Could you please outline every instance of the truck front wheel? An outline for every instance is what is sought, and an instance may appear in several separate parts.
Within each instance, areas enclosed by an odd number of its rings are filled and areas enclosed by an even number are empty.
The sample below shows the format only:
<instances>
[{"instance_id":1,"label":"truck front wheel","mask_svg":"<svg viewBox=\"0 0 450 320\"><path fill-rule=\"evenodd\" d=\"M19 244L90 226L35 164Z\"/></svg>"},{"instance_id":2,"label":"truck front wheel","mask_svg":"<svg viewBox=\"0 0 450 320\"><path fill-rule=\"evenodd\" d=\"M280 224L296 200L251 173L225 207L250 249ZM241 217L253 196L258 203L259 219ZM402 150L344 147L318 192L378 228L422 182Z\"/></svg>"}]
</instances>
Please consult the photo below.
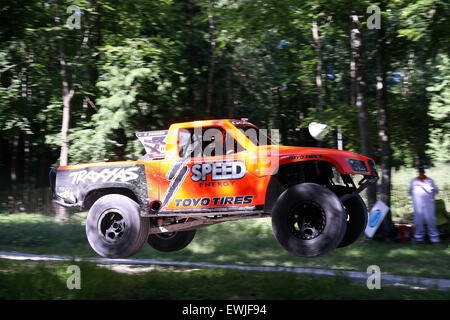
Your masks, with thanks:
<instances>
[{"instance_id":1,"label":"truck front wheel","mask_svg":"<svg viewBox=\"0 0 450 320\"><path fill-rule=\"evenodd\" d=\"M346 213L338 197L330 190L320 185L312 183L302 183L291 187L283 192L277 200L273 208L272 215L272 229L275 236L279 243L288 251L296 256L305 257L317 257L325 254L336 248L341 242L346 230Z\"/></svg>"},{"instance_id":2,"label":"truck front wheel","mask_svg":"<svg viewBox=\"0 0 450 320\"><path fill-rule=\"evenodd\" d=\"M109 194L98 199L93 205L89 211L86 223L86 232L88 240L93 250L103 257L112 258L125 258L134 254L140 250L145 243L149 232L150 224L149 218L141 217L139 213L139 205L131 199L123 195L117 194Z\"/></svg>"}]
</instances>

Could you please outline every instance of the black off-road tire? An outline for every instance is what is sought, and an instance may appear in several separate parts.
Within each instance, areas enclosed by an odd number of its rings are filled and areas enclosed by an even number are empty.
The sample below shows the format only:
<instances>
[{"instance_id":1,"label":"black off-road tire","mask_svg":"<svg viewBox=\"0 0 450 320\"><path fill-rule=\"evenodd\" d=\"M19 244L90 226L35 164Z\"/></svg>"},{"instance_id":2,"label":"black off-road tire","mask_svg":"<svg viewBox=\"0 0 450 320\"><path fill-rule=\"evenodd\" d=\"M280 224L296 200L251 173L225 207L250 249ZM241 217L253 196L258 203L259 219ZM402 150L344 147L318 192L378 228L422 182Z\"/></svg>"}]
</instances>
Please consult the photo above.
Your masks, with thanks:
<instances>
[{"instance_id":1,"label":"black off-road tire","mask_svg":"<svg viewBox=\"0 0 450 320\"><path fill-rule=\"evenodd\" d=\"M196 230L189 230L187 231L182 231L166 233L150 234L147 241L150 246L159 251L164 252L171 252L178 251L184 249L187 245L191 243L196 233Z\"/></svg>"},{"instance_id":2,"label":"black off-road tire","mask_svg":"<svg viewBox=\"0 0 450 320\"><path fill-rule=\"evenodd\" d=\"M342 202L348 216L347 219L347 228L344 236L341 242L338 246L338 248L345 247L353 243L359 239L364 232L367 225L368 215L366 206L362 198L357 194L351 194L352 191L345 187L336 185L330 189L340 198L344 200L340 202Z\"/></svg>"},{"instance_id":3,"label":"black off-road tire","mask_svg":"<svg viewBox=\"0 0 450 320\"><path fill-rule=\"evenodd\" d=\"M320 185L312 183L302 183L291 187L283 192L277 200L273 208L272 215L272 229L275 236L279 243L289 252L297 256L310 258L321 256L335 249L342 240L346 229L346 215L342 204L337 196L330 190Z\"/></svg>"},{"instance_id":4,"label":"black off-road tire","mask_svg":"<svg viewBox=\"0 0 450 320\"><path fill-rule=\"evenodd\" d=\"M139 205L131 199L123 195L117 194L109 194L98 199L90 208L86 223L86 232L88 240L93 250L101 256L109 258L126 258L138 252L145 243L148 236L150 225L150 220L141 216L139 212Z\"/></svg>"}]
</instances>

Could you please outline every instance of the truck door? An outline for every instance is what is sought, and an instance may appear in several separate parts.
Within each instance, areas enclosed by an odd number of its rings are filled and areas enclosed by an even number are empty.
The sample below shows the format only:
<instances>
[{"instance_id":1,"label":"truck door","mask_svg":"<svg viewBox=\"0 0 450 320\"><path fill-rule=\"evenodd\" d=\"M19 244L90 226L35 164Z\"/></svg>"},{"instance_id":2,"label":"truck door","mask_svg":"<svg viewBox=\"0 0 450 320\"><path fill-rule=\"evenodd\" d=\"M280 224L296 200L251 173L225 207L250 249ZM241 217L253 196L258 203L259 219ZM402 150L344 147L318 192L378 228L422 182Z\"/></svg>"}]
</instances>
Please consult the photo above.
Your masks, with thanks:
<instances>
[{"instance_id":1,"label":"truck door","mask_svg":"<svg viewBox=\"0 0 450 320\"><path fill-rule=\"evenodd\" d=\"M255 210L257 205L262 205L261 199L257 198L257 177L249 172L249 154L222 126L209 126L207 127L185 128L178 130L178 154L176 160L168 162L162 161L161 166L162 173L165 173L166 182L161 185L163 210L198 211Z\"/></svg>"}]
</instances>

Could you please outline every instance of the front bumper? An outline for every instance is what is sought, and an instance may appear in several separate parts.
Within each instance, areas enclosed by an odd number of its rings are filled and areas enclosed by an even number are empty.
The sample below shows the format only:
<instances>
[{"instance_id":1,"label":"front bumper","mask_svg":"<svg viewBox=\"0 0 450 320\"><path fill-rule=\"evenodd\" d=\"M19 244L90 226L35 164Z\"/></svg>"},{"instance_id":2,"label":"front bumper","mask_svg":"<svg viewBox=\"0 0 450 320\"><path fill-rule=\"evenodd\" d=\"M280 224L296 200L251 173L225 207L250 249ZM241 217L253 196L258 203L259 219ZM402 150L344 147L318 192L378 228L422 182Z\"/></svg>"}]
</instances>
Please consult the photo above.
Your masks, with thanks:
<instances>
[{"instance_id":1,"label":"front bumper","mask_svg":"<svg viewBox=\"0 0 450 320\"><path fill-rule=\"evenodd\" d=\"M364 178L357 184L359 185L356 191L356 193L359 193L366 189L370 183L371 184L376 183L379 177L377 176L364 176Z\"/></svg>"}]
</instances>

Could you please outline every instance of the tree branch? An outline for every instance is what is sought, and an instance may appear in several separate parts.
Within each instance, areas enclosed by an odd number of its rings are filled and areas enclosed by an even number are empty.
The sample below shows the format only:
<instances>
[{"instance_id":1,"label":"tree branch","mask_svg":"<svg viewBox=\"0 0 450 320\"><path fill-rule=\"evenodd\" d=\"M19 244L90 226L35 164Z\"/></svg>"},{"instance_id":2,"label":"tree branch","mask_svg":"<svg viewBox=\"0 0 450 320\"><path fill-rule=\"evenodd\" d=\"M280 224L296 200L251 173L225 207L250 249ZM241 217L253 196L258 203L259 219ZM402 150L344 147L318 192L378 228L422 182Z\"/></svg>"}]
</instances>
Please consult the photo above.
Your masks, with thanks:
<instances>
[{"instance_id":1,"label":"tree branch","mask_svg":"<svg viewBox=\"0 0 450 320\"><path fill-rule=\"evenodd\" d=\"M1 74L7 71L12 68L13 68L22 64L24 62L20 62L22 63L19 63L7 66L4 68L0 70L0 74Z\"/></svg>"},{"instance_id":2,"label":"tree branch","mask_svg":"<svg viewBox=\"0 0 450 320\"><path fill-rule=\"evenodd\" d=\"M98 112L98 109L94 103L89 97L90 96L85 96L84 99L91 107L93 109L97 112Z\"/></svg>"}]
</instances>

